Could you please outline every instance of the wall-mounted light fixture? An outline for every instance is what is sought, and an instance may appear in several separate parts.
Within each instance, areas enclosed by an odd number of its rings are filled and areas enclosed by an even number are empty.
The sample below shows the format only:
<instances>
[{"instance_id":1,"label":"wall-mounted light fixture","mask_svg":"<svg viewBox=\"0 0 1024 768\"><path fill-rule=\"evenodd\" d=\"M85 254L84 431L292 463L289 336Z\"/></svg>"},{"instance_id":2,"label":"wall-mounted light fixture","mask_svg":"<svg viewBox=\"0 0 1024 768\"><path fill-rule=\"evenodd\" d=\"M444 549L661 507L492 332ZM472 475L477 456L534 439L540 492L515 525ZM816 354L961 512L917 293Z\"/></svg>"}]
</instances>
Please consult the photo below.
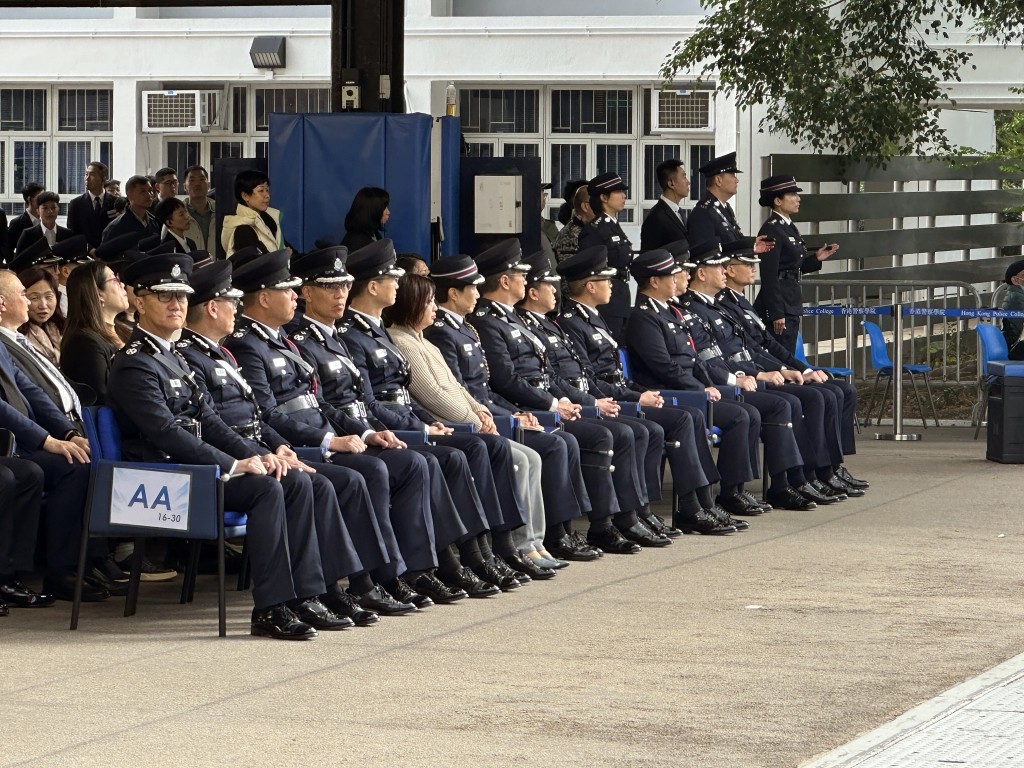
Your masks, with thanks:
<instances>
[{"instance_id":1,"label":"wall-mounted light fixture","mask_svg":"<svg viewBox=\"0 0 1024 768\"><path fill-rule=\"evenodd\" d=\"M271 37L255 37L250 48L250 57L255 68L268 69L284 68L286 64L286 38L277 36Z\"/></svg>"}]
</instances>

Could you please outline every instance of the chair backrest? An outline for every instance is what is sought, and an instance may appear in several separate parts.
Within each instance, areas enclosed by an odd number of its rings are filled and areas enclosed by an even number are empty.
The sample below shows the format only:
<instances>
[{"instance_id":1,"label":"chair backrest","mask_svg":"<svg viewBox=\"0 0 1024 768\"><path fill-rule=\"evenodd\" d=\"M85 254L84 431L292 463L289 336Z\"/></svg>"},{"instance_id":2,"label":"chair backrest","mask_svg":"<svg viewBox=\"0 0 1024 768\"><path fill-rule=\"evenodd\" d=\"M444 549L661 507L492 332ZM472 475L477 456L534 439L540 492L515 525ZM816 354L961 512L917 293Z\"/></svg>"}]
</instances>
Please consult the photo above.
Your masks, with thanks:
<instances>
[{"instance_id":1,"label":"chair backrest","mask_svg":"<svg viewBox=\"0 0 1024 768\"><path fill-rule=\"evenodd\" d=\"M981 375L987 375L989 362L996 360L1007 360L1009 353L1007 343L1000 329L990 323L979 322L976 328L981 346Z\"/></svg>"},{"instance_id":2,"label":"chair backrest","mask_svg":"<svg viewBox=\"0 0 1024 768\"><path fill-rule=\"evenodd\" d=\"M621 367L624 376L628 379L630 378L629 363L627 351L623 346L618 349L618 354Z\"/></svg>"},{"instance_id":3,"label":"chair backrest","mask_svg":"<svg viewBox=\"0 0 1024 768\"><path fill-rule=\"evenodd\" d=\"M862 325L868 335L869 344L871 353L871 365L874 370L893 367L893 364L888 353L884 336L881 329L876 323L869 321L863 321Z\"/></svg>"},{"instance_id":4,"label":"chair backrest","mask_svg":"<svg viewBox=\"0 0 1024 768\"><path fill-rule=\"evenodd\" d=\"M86 425L88 429L90 423L95 429L95 438L90 435L90 443L96 443L93 447L93 460L105 459L112 461L122 461L122 441L120 431L113 412L109 406L87 407Z\"/></svg>"},{"instance_id":5,"label":"chair backrest","mask_svg":"<svg viewBox=\"0 0 1024 768\"><path fill-rule=\"evenodd\" d=\"M802 338L802 333L798 331L796 341L795 351L794 355L799 362L810 368L810 364L806 356L803 339Z\"/></svg>"}]
</instances>

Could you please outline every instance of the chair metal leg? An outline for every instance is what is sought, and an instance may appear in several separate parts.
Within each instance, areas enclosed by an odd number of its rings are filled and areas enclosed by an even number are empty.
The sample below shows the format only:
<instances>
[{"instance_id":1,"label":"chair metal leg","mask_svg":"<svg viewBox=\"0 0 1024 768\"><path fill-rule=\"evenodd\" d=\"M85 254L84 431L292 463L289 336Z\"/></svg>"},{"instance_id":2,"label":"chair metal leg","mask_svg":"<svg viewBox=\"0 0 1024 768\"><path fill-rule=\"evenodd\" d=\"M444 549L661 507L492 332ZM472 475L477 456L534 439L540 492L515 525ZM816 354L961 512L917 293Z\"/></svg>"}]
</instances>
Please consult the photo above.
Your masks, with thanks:
<instances>
[{"instance_id":1,"label":"chair metal leg","mask_svg":"<svg viewBox=\"0 0 1024 768\"><path fill-rule=\"evenodd\" d=\"M928 428L923 408L923 402L920 397L916 376L912 372L907 372L911 380L917 402L918 403L919 413L924 430Z\"/></svg>"},{"instance_id":2,"label":"chair metal leg","mask_svg":"<svg viewBox=\"0 0 1024 768\"><path fill-rule=\"evenodd\" d=\"M931 408L933 418L935 422L935 426L939 428L939 422L932 392L930 388L930 379L928 373L924 373L923 376L925 383L926 390Z\"/></svg>"},{"instance_id":3,"label":"chair metal leg","mask_svg":"<svg viewBox=\"0 0 1024 768\"><path fill-rule=\"evenodd\" d=\"M888 397L889 391L893 383L893 379L891 375L887 379L880 407L876 421L876 426L880 426L882 418L884 414L884 410Z\"/></svg>"},{"instance_id":4,"label":"chair metal leg","mask_svg":"<svg viewBox=\"0 0 1024 768\"><path fill-rule=\"evenodd\" d=\"M131 568L128 591L125 604L124 615L126 617L135 615L136 611L140 585L142 561L144 556L146 538L138 537L134 541L134 549L131 562Z\"/></svg>"},{"instance_id":5,"label":"chair metal leg","mask_svg":"<svg viewBox=\"0 0 1024 768\"><path fill-rule=\"evenodd\" d=\"M870 419L876 396L881 373L879 372L876 377L873 387L865 420L864 421L864 427L870 426Z\"/></svg>"},{"instance_id":6,"label":"chair metal leg","mask_svg":"<svg viewBox=\"0 0 1024 768\"><path fill-rule=\"evenodd\" d=\"M225 566L225 538L224 515L224 482L217 482L217 503L218 525L217 552L218 578L218 637L226 637L226 589Z\"/></svg>"},{"instance_id":7,"label":"chair metal leg","mask_svg":"<svg viewBox=\"0 0 1024 768\"><path fill-rule=\"evenodd\" d=\"M201 558L201 548L202 542L198 540L193 540L189 542L189 550L185 574L183 581L180 603L183 604L192 602L194 595L195 584L199 567L199 563Z\"/></svg>"},{"instance_id":8,"label":"chair metal leg","mask_svg":"<svg viewBox=\"0 0 1024 768\"><path fill-rule=\"evenodd\" d=\"M978 439L980 432L987 416L988 398L988 391L986 387L981 396L982 397L980 405L981 405L980 411L977 422L976 429L974 436L974 440Z\"/></svg>"},{"instance_id":9,"label":"chair metal leg","mask_svg":"<svg viewBox=\"0 0 1024 768\"><path fill-rule=\"evenodd\" d=\"M88 501L92 499L94 479L94 473L91 472L87 492L87 502L84 510L78 562L76 573L76 581L74 590L70 630L76 630L78 626L81 604L85 565L87 556L91 507Z\"/></svg>"}]
</instances>

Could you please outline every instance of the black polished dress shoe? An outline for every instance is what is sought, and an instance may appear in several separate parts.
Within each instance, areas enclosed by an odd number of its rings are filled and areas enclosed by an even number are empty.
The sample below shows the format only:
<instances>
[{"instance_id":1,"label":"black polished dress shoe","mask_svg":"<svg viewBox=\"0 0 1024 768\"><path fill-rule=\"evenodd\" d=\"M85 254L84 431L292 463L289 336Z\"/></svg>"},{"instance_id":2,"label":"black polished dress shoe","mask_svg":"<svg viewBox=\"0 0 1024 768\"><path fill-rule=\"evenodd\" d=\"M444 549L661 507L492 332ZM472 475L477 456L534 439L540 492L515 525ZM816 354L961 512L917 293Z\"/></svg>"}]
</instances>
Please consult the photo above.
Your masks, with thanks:
<instances>
[{"instance_id":1,"label":"black polished dress shoe","mask_svg":"<svg viewBox=\"0 0 1024 768\"><path fill-rule=\"evenodd\" d=\"M9 607L4 603L0 600L0 617L7 616L9 615Z\"/></svg>"},{"instance_id":2,"label":"black polished dress shoe","mask_svg":"<svg viewBox=\"0 0 1024 768\"><path fill-rule=\"evenodd\" d=\"M319 597L320 601L337 616L347 617L353 621L356 626L370 626L379 622L379 616L375 611L367 610L360 606L354 597L340 588L334 588Z\"/></svg>"},{"instance_id":3,"label":"black polished dress shoe","mask_svg":"<svg viewBox=\"0 0 1024 768\"><path fill-rule=\"evenodd\" d=\"M727 525L722 523L708 511L702 509L694 513L679 512L673 515L673 525L687 534L720 535L725 535L735 533L737 529L732 525Z\"/></svg>"},{"instance_id":4,"label":"black polished dress shoe","mask_svg":"<svg viewBox=\"0 0 1024 768\"><path fill-rule=\"evenodd\" d=\"M836 504L839 500L828 493L814 486L809 482L793 489L798 493L805 498L817 504L824 505Z\"/></svg>"},{"instance_id":5,"label":"black polished dress shoe","mask_svg":"<svg viewBox=\"0 0 1024 768\"><path fill-rule=\"evenodd\" d=\"M434 605L433 600L429 596L423 595L413 590L405 580L401 578L397 578L384 586L393 597L400 602L413 604L419 609L423 609Z\"/></svg>"},{"instance_id":6,"label":"black polished dress shoe","mask_svg":"<svg viewBox=\"0 0 1024 768\"><path fill-rule=\"evenodd\" d=\"M644 524L639 522L625 529L617 529L622 537L642 547L659 548L671 545L673 541L666 536L654 533Z\"/></svg>"},{"instance_id":7,"label":"black polished dress shoe","mask_svg":"<svg viewBox=\"0 0 1024 768\"><path fill-rule=\"evenodd\" d=\"M564 535L556 540L548 540L544 542L545 549L558 558L569 561L578 561L583 562L592 561L597 559L601 556L589 547L585 549L578 547L571 537Z\"/></svg>"},{"instance_id":8,"label":"black polished dress shoe","mask_svg":"<svg viewBox=\"0 0 1024 768\"><path fill-rule=\"evenodd\" d=\"M283 604L266 608L253 610L251 621L251 634L255 636L269 637L274 639L291 640L308 640L317 637L317 631L310 625L300 620L292 610Z\"/></svg>"},{"instance_id":9,"label":"black polished dress shoe","mask_svg":"<svg viewBox=\"0 0 1024 768\"><path fill-rule=\"evenodd\" d=\"M318 630L337 631L351 628L355 626L354 620L346 616L336 614L315 597L289 604L290 609L300 621L313 627Z\"/></svg>"},{"instance_id":10,"label":"black polished dress shoe","mask_svg":"<svg viewBox=\"0 0 1024 768\"><path fill-rule=\"evenodd\" d=\"M417 610L414 604L400 602L393 597L380 585L375 585L373 589L363 594L357 594L349 590L349 594L353 596L361 607L375 612L381 615L390 616L406 614Z\"/></svg>"},{"instance_id":11,"label":"black polished dress shoe","mask_svg":"<svg viewBox=\"0 0 1024 768\"><path fill-rule=\"evenodd\" d=\"M491 563L498 572L504 576L509 576L518 581L522 586L530 583L532 579L528 574L519 572L510 567L502 557L495 556Z\"/></svg>"},{"instance_id":12,"label":"black polished dress shoe","mask_svg":"<svg viewBox=\"0 0 1024 768\"><path fill-rule=\"evenodd\" d=\"M541 567L528 558L521 557L517 554L514 556L506 556L503 559L507 566L517 573L528 576L534 580L545 580L554 578L555 574L554 570Z\"/></svg>"},{"instance_id":13,"label":"black polished dress shoe","mask_svg":"<svg viewBox=\"0 0 1024 768\"><path fill-rule=\"evenodd\" d=\"M759 500L748 491L744 490L738 494L752 505L760 508L764 512L770 512L774 507L765 501Z\"/></svg>"},{"instance_id":14,"label":"black polished dress shoe","mask_svg":"<svg viewBox=\"0 0 1024 768\"><path fill-rule=\"evenodd\" d=\"M740 516L757 516L763 514L764 510L758 504L753 504L741 495L736 495L729 497L725 497L719 496L716 500L716 505L722 508L731 515Z\"/></svg>"},{"instance_id":15,"label":"black polished dress shoe","mask_svg":"<svg viewBox=\"0 0 1024 768\"><path fill-rule=\"evenodd\" d=\"M437 572L437 577L450 587L463 590L471 598L484 598L499 594L501 591L499 587L490 583L483 581L469 568L463 566L457 573L449 573Z\"/></svg>"},{"instance_id":16,"label":"black polished dress shoe","mask_svg":"<svg viewBox=\"0 0 1024 768\"><path fill-rule=\"evenodd\" d=\"M57 599L52 595L37 592L16 579L12 579L0 585L0 602L4 602L9 606L24 608L38 608L52 606Z\"/></svg>"},{"instance_id":17,"label":"black polished dress shoe","mask_svg":"<svg viewBox=\"0 0 1024 768\"><path fill-rule=\"evenodd\" d=\"M419 594L427 596L437 604L451 603L466 598L467 594L462 588L454 589L443 583L432 573L427 572L420 575L413 581L412 585Z\"/></svg>"},{"instance_id":18,"label":"black polished dress shoe","mask_svg":"<svg viewBox=\"0 0 1024 768\"><path fill-rule=\"evenodd\" d=\"M610 554L638 554L642 549L640 545L625 538L613 525L607 528L596 530L590 529L587 534L587 540L591 545L599 547L604 552Z\"/></svg>"},{"instance_id":19,"label":"black polished dress shoe","mask_svg":"<svg viewBox=\"0 0 1024 768\"><path fill-rule=\"evenodd\" d=\"M819 480L812 480L811 485L821 493L826 494L839 501L844 501L849 497L845 489L840 482L837 487L828 482L824 482Z\"/></svg>"},{"instance_id":20,"label":"black polished dress shoe","mask_svg":"<svg viewBox=\"0 0 1024 768\"><path fill-rule=\"evenodd\" d=\"M817 508L817 504L803 496L790 486L786 486L782 491L773 491L769 490L766 494L766 500L776 509L784 509L798 511L809 511Z\"/></svg>"},{"instance_id":21,"label":"black polished dress shoe","mask_svg":"<svg viewBox=\"0 0 1024 768\"><path fill-rule=\"evenodd\" d=\"M603 556L604 553L602 549L589 542L579 531L574 530L569 533L570 539L576 547L582 550L587 551L587 550L595 552L599 558Z\"/></svg>"},{"instance_id":22,"label":"black polished dress shoe","mask_svg":"<svg viewBox=\"0 0 1024 768\"><path fill-rule=\"evenodd\" d=\"M65 574L60 576L48 575L44 578L43 591L58 600L73 601L74 597L75 579L74 574ZM104 588L91 583L87 578L82 584L82 602L98 602L110 598L110 593Z\"/></svg>"},{"instance_id":23,"label":"black polished dress shoe","mask_svg":"<svg viewBox=\"0 0 1024 768\"><path fill-rule=\"evenodd\" d=\"M719 521L723 525L730 525L738 531L743 531L749 529L749 524L746 520L738 519L734 519L729 512L719 505L716 504L706 510L709 513Z\"/></svg>"},{"instance_id":24,"label":"black polished dress shoe","mask_svg":"<svg viewBox=\"0 0 1024 768\"><path fill-rule=\"evenodd\" d=\"M848 486L862 490L866 490L871 487L869 482L855 478L847 469L846 467L841 465L835 474Z\"/></svg>"},{"instance_id":25,"label":"black polished dress shoe","mask_svg":"<svg viewBox=\"0 0 1024 768\"><path fill-rule=\"evenodd\" d=\"M642 510L637 513L639 518L652 532L671 539L682 536L682 532L677 529L666 524L664 520L659 516L648 510Z\"/></svg>"},{"instance_id":26,"label":"black polished dress shoe","mask_svg":"<svg viewBox=\"0 0 1024 768\"><path fill-rule=\"evenodd\" d=\"M849 497L854 498L864 497L865 491L848 483L836 474L834 474L825 485L843 493Z\"/></svg>"},{"instance_id":27,"label":"black polished dress shoe","mask_svg":"<svg viewBox=\"0 0 1024 768\"><path fill-rule=\"evenodd\" d=\"M513 591L520 588L521 584L511 575L507 576L500 573L493 563L481 563L470 568L477 576L482 581L493 585L497 587L502 591Z\"/></svg>"}]
</instances>

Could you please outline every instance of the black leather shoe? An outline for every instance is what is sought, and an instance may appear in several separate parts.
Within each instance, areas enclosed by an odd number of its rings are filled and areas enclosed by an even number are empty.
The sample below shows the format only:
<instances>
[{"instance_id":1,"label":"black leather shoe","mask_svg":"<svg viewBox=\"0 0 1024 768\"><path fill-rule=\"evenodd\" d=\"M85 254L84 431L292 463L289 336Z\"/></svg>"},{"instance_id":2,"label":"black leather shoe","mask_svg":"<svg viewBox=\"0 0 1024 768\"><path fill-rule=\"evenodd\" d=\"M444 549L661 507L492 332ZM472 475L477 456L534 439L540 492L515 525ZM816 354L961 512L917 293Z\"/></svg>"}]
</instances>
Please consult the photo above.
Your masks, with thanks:
<instances>
[{"instance_id":1,"label":"black leather shoe","mask_svg":"<svg viewBox=\"0 0 1024 768\"><path fill-rule=\"evenodd\" d=\"M363 594L357 594L349 591L361 607L386 616L400 615L416 611L415 605L398 601L379 585L375 585L373 589Z\"/></svg>"},{"instance_id":2,"label":"black leather shoe","mask_svg":"<svg viewBox=\"0 0 1024 768\"><path fill-rule=\"evenodd\" d=\"M677 513L673 515L673 526L678 528L687 534L720 535L734 534L736 530L735 526L722 524L716 517L706 510L702 509L695 513Z\"/></svg>"},{"instance_id":3,"label":"black leather shoe","mask_svg":"<svg viewBox=\"0 0 1024 768\"><path fill-rule=\"evenodd\" d=\"M9 607L4 603L0 600L0 617L7 616L9 615Z\"/></svg>"},{"instance_id":4,"label":"black leather shoe","mask_svg":"<svg viewBox=\"0 0 1024 768\"><path fill-rule=\"evenodd\" d=\"M437 572L437 577L448 586L463 590L471 598L484 598L499 594L501 590L498 586L480 580L471 569L464 566L456 573L447 573Z\"/></svg>"},{"instance_id":5,"label":"black leather shoe","mask_svg":"<svg viewBox=\"0 0 1024 768\"><path fill-rule=\"evenodd\" d=\"M310 625L300 620L293 611L283 604L266 608L253 610L251 621L251 635L286 640L308 640L317 637L317 631Z\"/></svg>"},{"instance_id":6,"label":"black leather shoe","mask_svg":"<svg viewBox=\"0 0 1024 768\"><path fill-rule=\"evenodd\" d=\"M587 532L587 540L591 545L596 546L606 553L611 554L638 554L642 549L640 545L625 538L615 527L611 526L597 531L591 530Z\"/></svg>"},{"instance_id":7,"label":"black leather shoe","mask_svg":"<svg viewBox=\"0 0 1024 768\"><path fill-rule=\"evenodd\" d=\"M857 498L865 496L864 490L856 487L848 483L836 474L834 474L825 485L843 493L852 498Z\"/></svg>"},{"instance_id":8,"label":"black leather shoe","mask_svg":"<svg viewBox=\"0 0 1024 768\"><path fill-rule=\"evenodd\" d=\"M121 568L115 561L112 554L102 558L97 558L93 563L93 568L100 570L109 581L128 583L130 577L130 573Z\"/></svg>"},{"instance_id":9,"label":"black leather shoe","mask_svg":"<svg viewBox=\"0 0 1024 768\"><path fill-rule=\"evenodd\" d=\"M522 585L528 584L533 580L528 574L519 572L513 569L507 564L503 558L495 556L491 564L500 575L512 577Z\"/></svg>"},{"instance_id":10,"label":"black leather shoe","mask_svg":"<svg viewBox=\"0 0 1024 768\"><path fill-rule=\"evenodd\" d=\"M716 500L716 505L722 508L731 515L742 516L757 516L765 513L758 504L753 504L741 495L736 495L729 497L723 497L719 496Z\"/></svg>"},{"instance_id":11,"label":"black leather shoe","mask_svg":"<svg viewBox=\"0 0 1024 768\"><path fill-rule=\"evenodd\" d=\"M417 609L423 609L434 605L433 601L430 597L420 594L412 589L403 578L397 578L384 586L388 592L398 601L404 603L409 603L415 605Z\"/></svg>"},{"instance_id":12,"label":"black leather shoe","mask_svg":"<svg viewBox=\"0 0 1024 768\"><path fill-rule=\"evenodd\" d=\"M816 509L816 503L806 498L790 486L786 486L782 491L774 491L769 490L766 494L766 500L776 509L784 509L798 511L806 511Z\"/></svg>"},{"instance_id":13,"label":"black leather shoe","mask_svg":"<svg viewBox=\"0 0 1024 768\"><path fill-rule=\"evenodd\" d=\"M554 570L539 566L528 558L523 558L517 554L514 556L507 556L503 558L506 565L519 574L526 575L535 580L545 580L554 578L555 574Z\"/></svg>"},{"instance_id":14,"label":"black leather shoe","mask_svg":"<svg viewBox=\"0 0 1024 768\"><path fill-rule=\"evenodd\" d=\"M367 610L360 606L354 597L340 588L335 588L319 597L320 601L337 616L347 617L353 621L356 626L370 626L379 622L379 616L375 611Z\"/></svg>"},{"instance_id":15,"label":"black leather shoe","mask_svg":"<svg viewBox=\"0 0 1024 768\"><path fill-rule=\"evenodd\" d=\"M354 627L355 623L350 617L337 615L323 604L318 598L313 597L288 606L300 621L313 627L318 630L337 631Z\"/></svg>"},{"instance_id":16,"label":"black leather shoe","mask_svg":"<svg viewBox=\"0 0 1024 768\"><path fill-rule=\"evenodd\" d=\"M831 482L825 482L818 480L813 480L811 483L815 489L821 493L826 494L840 501L844 501L849 497L844 486L839 481L838 487L831 484Z\"/></svg>"},{"instance_id":17,"label":"black leather shoe","mask_svg":"<svg viewBox=\"0 0 1024 768\"><path fill-rule=\"evenodd\" d=\"M642 523L638 523L626 529L617 529L622 537L643 547L659 548L671 545L672 541L666 536L655 533Z\"/></svg>"},{"instance_id":18,"label":"black leather shoe","mask_svg":"<svg viewBox=\"0 0 1024 768\"><path fill-rule=\"evenodd\" d=\"M569 535L570 539L576 547L582 550L587 551L587 550L595 552L600 557L602 557L604 553L602 549L592 544L578 531L573 530Z\"/></svg>"},{"instance_id":19,"label":"black leather shoe","mask_svg":"<svg viewBox=\"0 0 1024 768\"><path fill-rule=\"evenodd\" d=\"M597 552L589 548L583 549L578 547L569 536L564 535L556 540L549 540L544 543L545 549L558 558L569 561L579 561L584 562L597 560L600 556Z\"/></svg>"},{"instance_id":20,"label":"black leather shoe","mask_svg":"<svg viewBox=\"0 0 1024 768\"><path fill-rule=\"evenodd\" d=\"M847 469L846 467L841 465L835 474L848 486L862 490L866 490L871 487L869 482L855 478Z\"/></svg>"},{"instance_id":21,"label":"black leather shoe","mask_svg":"<svg viewBox=\"0 0 1024 768\"><path fill-rule=\"evenodd\" d=\"M57 599L52 595L36 592L16 579L0 584L0 601L10 606L25 608L38 608L52 606Z\"/></svg>"},{"instance_id":22,"label":"black leather shoe","mask_svg":"<svg viewBox=\"0 0 1024 768\"><path fill-rule=\"evenodd\" d=\"M512 591L520 588L520 583L512 576L506 576L501 574L492 563L484 563L470 567L480 580L498 587L502 591Z\"/></svg>"},{"instance_id":23,"label":"black leather shoe","mask_svg":"<svg viewBox=\"0 0 1024 768\"><path fill-rule=\"evenodd\" d=\"M451 603L466 598L468 594L460 588L454 589L443 583L432 573L423 573L411 584L419 594L427 596L437 604Z\"/></svg>"},{"instance_id":24,"label":"black leather shoe","mask_svg":"<svg viewBox=\"0 0 1024 768\"><path fill-rule=\"evenodd\" d=\"M653 533L670 538L670 539L682 536L682 532L675 528L665 524L663 519L649 510L643 510L637 513L639 518Z\"/></svg>"},{"instance_id":25,"label":"black leather shoe","mask_svg":"<svg viewBox=\"0 0 1024 768\"><path fill-rule=\"evenodd\" d=\"M43 584L43 591L58 600L73 601L74 597L75 579L74 573L58 576L45 576ZM110 593L104 588L91 583L87 578L82 584L82 602L98 602L110 598Z\"/></svg>"},{"instance_id":26,"label":"black leather shoe","mask_svg":"<svg viewBox=\"0 0 1024 768\"><path fill-rule=\"evenodd\" d=\"M717 504L706 510L723 525L732 526L738 531L743 531L749 529L749 524L746 520L735 519L723 508Z\"/></svg>"},{"instance_id":27,"label":"black leather shoe","mask_svg":"<svg viewBox=\"0 0 1024 768\"><path fill-rule=\"evenodd\" d=\"M828 493L816 487L812 483L808 482L796 488L795 491L810 501L822 505L836 504L839 500Z\"/></svg>"},{"instance_id":28,"label":"black leather shoe","mask_svg":"<svg viewBox=\"0 0 1024 768\"><path fill-rule=\"evenodd\" d=\"M740 496L750 503L751 505L759 507L764 513L769 512L774 508L765 501L758 500L748 491L745 490L740 492L739 496Z\"/></svg>"}]
</instances>

